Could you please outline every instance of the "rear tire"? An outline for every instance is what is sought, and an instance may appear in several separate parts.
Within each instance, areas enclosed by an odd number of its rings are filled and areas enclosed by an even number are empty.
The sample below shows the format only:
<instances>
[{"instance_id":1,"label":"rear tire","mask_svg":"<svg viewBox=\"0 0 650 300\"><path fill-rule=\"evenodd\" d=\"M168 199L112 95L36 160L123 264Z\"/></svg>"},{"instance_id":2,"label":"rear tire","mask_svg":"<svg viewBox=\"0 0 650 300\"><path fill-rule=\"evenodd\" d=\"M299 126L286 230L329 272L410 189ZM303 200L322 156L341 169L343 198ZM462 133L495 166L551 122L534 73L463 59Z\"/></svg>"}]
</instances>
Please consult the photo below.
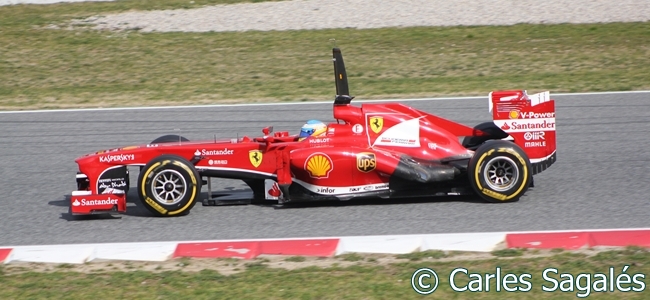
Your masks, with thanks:
<instances>
[{"instance_id":1,"label":"rear tire","mask_svg":"<svg viewBox=\"0 0 650 300\"><path fill-rule=\"evenodd\" d=\"M198 173L190 162L183 158L175 155L162 155L155 158L145 165L139 175L138 180L138 194L143 205L156 216L166 217L186 215L196 203L201 191L201 179Z\"/></svg>"},{"instance_id":2,"label":"rear tire","mask_svg":"<svg viewBox=\"0 0 650 300\"><path fill-rule=\"evenodd\" d=\"M468 168L469 181L475 192L483 199L490 202L512 202L516 201L526 192L532 181L531 164L528 157L522 149L514 143L505 141L489 141L479 146L469 163Z\"/></svg>"}]
</instances>

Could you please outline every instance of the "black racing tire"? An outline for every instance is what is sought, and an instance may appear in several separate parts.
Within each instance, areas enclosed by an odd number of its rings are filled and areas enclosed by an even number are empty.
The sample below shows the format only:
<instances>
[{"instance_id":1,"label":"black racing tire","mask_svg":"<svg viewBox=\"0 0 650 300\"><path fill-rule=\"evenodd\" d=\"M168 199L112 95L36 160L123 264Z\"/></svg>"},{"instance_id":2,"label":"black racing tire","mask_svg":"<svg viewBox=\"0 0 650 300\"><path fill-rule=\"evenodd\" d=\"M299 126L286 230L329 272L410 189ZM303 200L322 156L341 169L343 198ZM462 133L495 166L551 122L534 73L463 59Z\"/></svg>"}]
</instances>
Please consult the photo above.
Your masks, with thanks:
<instances>
[{"instance_id":1,"label":"black racing tire","mask_svg":"<svg viewBox=\"0 0 650 300\"><path fill-rule=\"evenodd\" d=\"M196 203L201 191L201 178L192 164L187 160L181 157L174 155L162 155L153 159L144 166L138 177L138 193L142 204L156 216L162 217L166 217L187 215Z\"/></svg>"},{"instance_id":2,"label":"black racing tire","mask_svg":"<svg viewBox=\"0 0 650 300\"><path fill-rule=\"evenodd\" d=\"M176 135L165 135L157 138L150 143L151 144L166 143L177 142L181 141L182 142L186 142L190 140L182 136Z\"/></svg>"},{"instance_id":3,"label":"black racing tire","mask_svg":"<svg viewBox=\"0 0 650 300\"><path fill-rule=\"evenodd\" d=\"M489 140L500 140L508 137L509 135L497 126L492 122L485 122L475 126L474 129L480 130L487 134L486 136L475 136L465 137L462 142L462 144L465 148L472 149L472 150L477 149L480 145Z\"/></svg>"},{"instance_id":4,"label":"black racing tire","mask_svg":"<svg viewBox=\"0 0 650 300\"><path fill-rule=\"evenodd\" d=\"M495 140L486 142L479 147L475 152L474 156L470 160L468 167L468 173L470 184L476 193L486 201L499 203L506 202L516 202L526 192L532 181L532 167L529 159L523 150L517 145L511 142Z\"/></svg>"}]
</instances>

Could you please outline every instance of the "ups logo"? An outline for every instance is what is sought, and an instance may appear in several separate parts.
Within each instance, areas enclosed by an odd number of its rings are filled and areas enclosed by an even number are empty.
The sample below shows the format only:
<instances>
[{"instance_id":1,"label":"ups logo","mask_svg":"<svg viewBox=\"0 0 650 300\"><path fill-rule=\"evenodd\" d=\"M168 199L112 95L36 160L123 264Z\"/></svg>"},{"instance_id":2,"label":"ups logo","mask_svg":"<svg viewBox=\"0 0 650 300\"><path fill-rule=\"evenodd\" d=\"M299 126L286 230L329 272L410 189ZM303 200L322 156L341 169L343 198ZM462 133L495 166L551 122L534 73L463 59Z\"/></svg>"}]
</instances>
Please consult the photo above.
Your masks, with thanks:
<instances>
[{"instance_id":1,"label":"ups logo","mask_svg":"<svg viewBox=\"0 0 650 300\"><path fill-rule=\"evenodd\" d=\"M362 152L364 153L359 153L356 155L357 159L357 169L362 172L369 172L375 170L376 166L376 158L374 153L366 152Z\"/></svg>"}]
</instances>

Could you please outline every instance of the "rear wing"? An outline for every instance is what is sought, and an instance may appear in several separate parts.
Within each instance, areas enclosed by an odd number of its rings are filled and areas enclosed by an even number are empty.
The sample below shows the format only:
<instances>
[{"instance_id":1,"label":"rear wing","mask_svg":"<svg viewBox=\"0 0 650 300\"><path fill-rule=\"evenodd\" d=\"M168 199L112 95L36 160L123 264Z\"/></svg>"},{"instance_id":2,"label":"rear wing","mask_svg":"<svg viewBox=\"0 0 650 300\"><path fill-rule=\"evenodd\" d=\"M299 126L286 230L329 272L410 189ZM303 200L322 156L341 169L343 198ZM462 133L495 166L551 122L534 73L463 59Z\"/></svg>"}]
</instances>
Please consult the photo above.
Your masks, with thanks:
<instances>
[{"instance_id":1,"label":"rear wing","mask_svg":"<svg viewBox=\"0 0 650 300\"><path fill-rule=\"evenodd\" d=\"M510 135L511 139L524 150L530 159L533 169L533 174L540 173L552 165L556 160L556 125L555 102L551 99L548 91L529 96L525 90L515 91L494 91L489 94L489 109L492 113L494 124Z\"/></svg>"}]
</instances>

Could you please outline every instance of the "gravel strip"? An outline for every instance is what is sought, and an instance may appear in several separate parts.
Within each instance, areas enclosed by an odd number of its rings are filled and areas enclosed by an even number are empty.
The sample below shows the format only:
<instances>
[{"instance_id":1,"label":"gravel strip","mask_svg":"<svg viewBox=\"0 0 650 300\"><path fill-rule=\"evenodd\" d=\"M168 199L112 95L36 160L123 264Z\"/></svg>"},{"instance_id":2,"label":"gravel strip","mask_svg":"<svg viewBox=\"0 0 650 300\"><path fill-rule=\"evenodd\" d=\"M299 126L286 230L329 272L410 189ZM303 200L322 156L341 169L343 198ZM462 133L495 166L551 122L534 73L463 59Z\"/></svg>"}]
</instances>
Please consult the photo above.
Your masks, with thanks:
<instances>
[{"instance_id":1,"label":"gravel strip","mask_svg":"<svg viewBox=\"0 0 650 300\"><path fill-rule=\"evenodd\" d=\"M129 30L138 29L144 32L202 32L291 30L341 28L356 28L361 29L391 27L479 25L510 25L520 23L578 23L641 22L650 20L650 0L460 0L294 0L292 1L251 3L209 6L196 9L133 12L93 17L75 22L95 25L97 29L120 30Z\"/></svg>"},{"instance_id":2,"label":"gravel strip","mask_svg":"<svg viewBox=\"0 0 650 300\"><path fill-rule=\"evenodd\" d=\"M57 3L78 2L110 2L115 0L0 0L0 6L12 5L25 4L52 4Z\"/></svg>"}]
</instances>

